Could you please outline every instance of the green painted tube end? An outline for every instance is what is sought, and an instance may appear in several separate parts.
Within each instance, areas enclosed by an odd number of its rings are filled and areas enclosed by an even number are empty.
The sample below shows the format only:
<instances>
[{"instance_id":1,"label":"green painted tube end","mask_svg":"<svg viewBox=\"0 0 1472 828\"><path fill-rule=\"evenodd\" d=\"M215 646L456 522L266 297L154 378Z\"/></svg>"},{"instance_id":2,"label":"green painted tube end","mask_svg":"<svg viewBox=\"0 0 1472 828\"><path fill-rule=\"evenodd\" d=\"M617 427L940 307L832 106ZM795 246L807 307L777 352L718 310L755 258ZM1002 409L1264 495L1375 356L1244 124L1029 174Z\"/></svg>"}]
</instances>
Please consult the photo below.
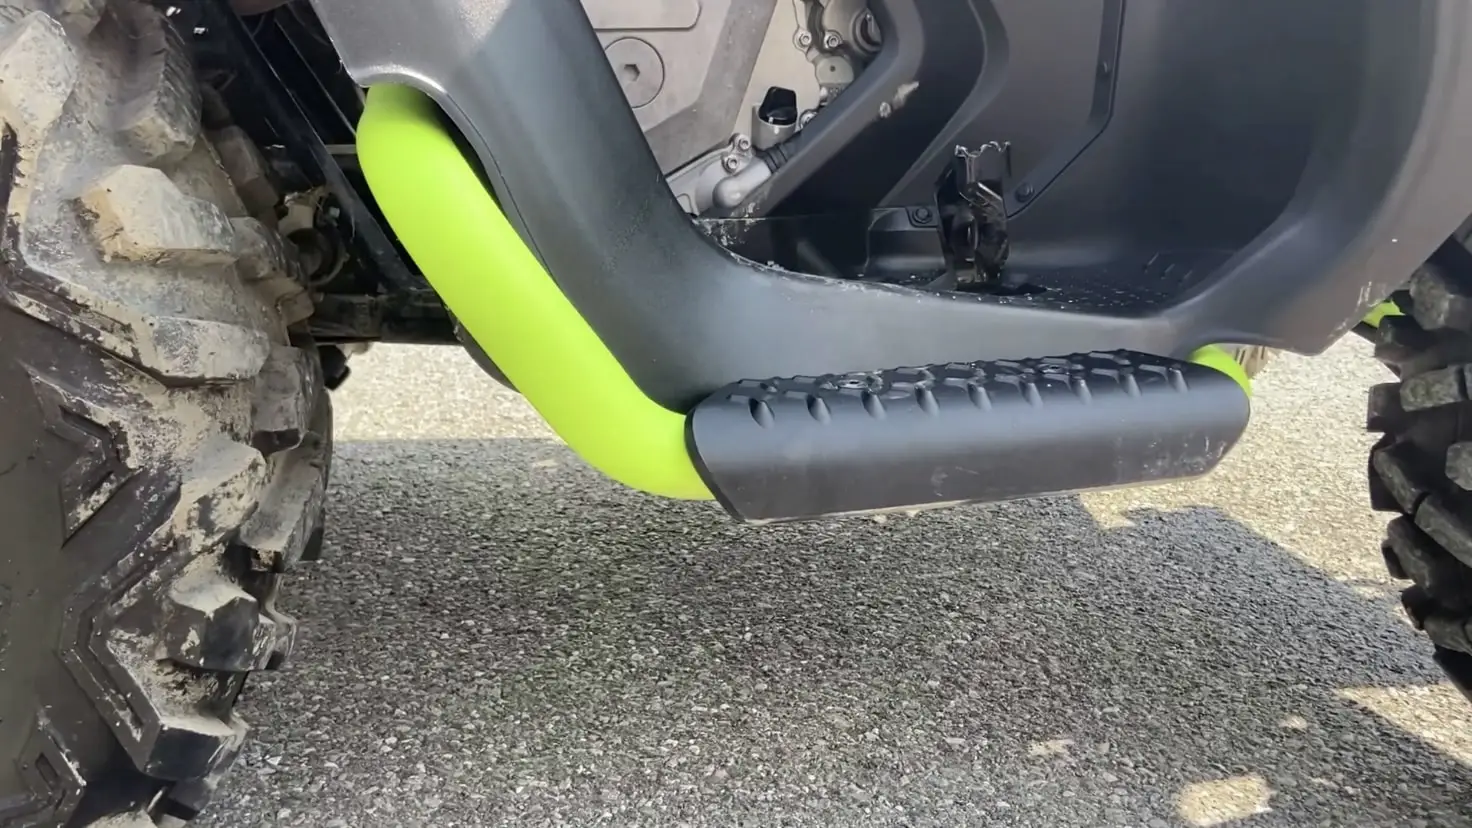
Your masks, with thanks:
<instances>
[{"instance_id":1,"label":"green painted tube end","mask_svg":"<svg viewBox=\"0 0 1472 828\"><path fill-rule=\"evenodd\" d=\"M1248 397L1252 395L1252 382L1245 369L1231 353L1217 345L1208 345L1198 349L1187 358L1189 362L1211 368L1227 375L1239 385Z\"/></svg>"},{"instance_id":2,"label":"green painted tube end","mask_svg":"<svg viewBox=\"0 0 1472 828\"><path fill-rule=\"evenodd\" d=\"M1375 306L1363 319L1364 323L1371 327L1378 328L1383 319L1390 316L1404 316L1403 311L1393 302L1388 300Z\"/></svg>"},{"instance_id":3,"label":"green painted tube end","mask_svg":"<svg viewBox=\"0 0 1472 828\"><path fill-rule=\"evenodd\" d=\"M377 86L370 89L357 134L359 158L367 182L391 227L447 307L559 436L583 459L616 481L644 492L677 499L707 500L712 498L685 444L685 414L665 409L646 397L558 287L509 222L442 121L438 105L421 92L402 86Z\"/></svg>"}]
</instances>

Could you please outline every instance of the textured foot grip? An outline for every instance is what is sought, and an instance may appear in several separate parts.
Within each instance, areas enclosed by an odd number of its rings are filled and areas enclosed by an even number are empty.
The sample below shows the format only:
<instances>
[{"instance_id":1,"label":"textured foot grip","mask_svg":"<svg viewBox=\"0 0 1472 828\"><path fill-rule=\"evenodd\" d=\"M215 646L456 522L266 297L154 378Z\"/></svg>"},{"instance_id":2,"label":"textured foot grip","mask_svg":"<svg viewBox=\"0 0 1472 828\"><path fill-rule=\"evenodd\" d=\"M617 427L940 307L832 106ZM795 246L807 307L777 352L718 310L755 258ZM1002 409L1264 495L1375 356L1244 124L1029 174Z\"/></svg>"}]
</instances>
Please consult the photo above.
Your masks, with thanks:
<instances>
[{"instance_id":1,"label":"textured foot grip","mask_svg":"<svg viewBox=\"0 0 1472 828\"><path fill-rule=\"evenodd\" d=\"M1154 482L1200 475L1212 469L1245 430L1251 409L1245 391L1226 374L1198 365L1128 351L1013 361L963 363L852 374L750 381L729 385L700 403L688 418L688 440L702 477L728 512L746 521L769 521L1007 499L1076 490Z\"/></svg>"}]
</instances>

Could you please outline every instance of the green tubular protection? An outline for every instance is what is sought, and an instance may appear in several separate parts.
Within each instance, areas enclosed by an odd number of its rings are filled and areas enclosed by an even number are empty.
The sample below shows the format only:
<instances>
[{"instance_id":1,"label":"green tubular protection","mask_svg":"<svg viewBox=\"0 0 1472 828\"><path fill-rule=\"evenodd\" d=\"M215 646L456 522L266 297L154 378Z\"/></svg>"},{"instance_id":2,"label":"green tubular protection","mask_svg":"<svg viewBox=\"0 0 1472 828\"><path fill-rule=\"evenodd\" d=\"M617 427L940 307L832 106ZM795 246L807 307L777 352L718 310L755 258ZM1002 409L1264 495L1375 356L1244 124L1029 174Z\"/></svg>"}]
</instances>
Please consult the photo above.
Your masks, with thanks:
<instances>
[{"instance_id":1,"label":"green tubular protection","mask_svg":"<svg viewBox=\"0 0 1472 828\"><path fill-rule=\"evenodd\" d=\"M551 427L580 457L617 482L655 495L686 500L709 500L712 495L697 473L685 443L685 415L663 408L645 396L557 286L506 218L442 122L439 108L428 96L405 86L376 86L369 90L357 135L358 156L370 189L396 235L452 313Z\"/></svg>"},{"instance_id":2,"label":"green tubular protection","mask_svg":"<svg viewBox=\"0 0 1472 828\"><path fill-rule=\"evenodd\" d=\"M1385 301L1376 306L1363 318L1363 322L1371 327L1377 328L1382 320L1388 316L1401 316L1404 314L1397 305L1390 301Z\"/></svg>"},{"instance_id":3,"label":"green tubular protection","mask_svg":"<svg viewBox=\"0 0 1472 828\"><path fill-rule=\"evenodd\" d=\"M1187 361L1213 369L1227 375L1239 385L1247 396L1251 397L1252 383L1245 369L1232 354L1219 346L1209 345L1196 350L1188 357Z\"/></svg>"}]
</instances>

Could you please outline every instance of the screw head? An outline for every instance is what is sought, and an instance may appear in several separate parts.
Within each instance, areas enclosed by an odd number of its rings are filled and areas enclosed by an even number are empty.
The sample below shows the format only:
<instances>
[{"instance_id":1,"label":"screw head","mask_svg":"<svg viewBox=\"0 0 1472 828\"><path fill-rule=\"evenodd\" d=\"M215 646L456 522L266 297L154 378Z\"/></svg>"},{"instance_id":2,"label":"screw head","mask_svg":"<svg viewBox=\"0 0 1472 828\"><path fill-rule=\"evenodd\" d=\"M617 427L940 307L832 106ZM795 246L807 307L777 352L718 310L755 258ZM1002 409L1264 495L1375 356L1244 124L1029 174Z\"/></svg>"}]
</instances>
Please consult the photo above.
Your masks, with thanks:
<instances>
[{"instance_id":1,"label":"screw head","mask_svg":"<svg viewBox=\"0 0 1472 828\"><path fill-rule=\"evenodd\" d=\"M751 139L744 135L737 135L735 141L735 146L738 151L742 152L746 152L750 151L752 144Z\"/></svg>"},{"instance_id":2,"label":"screw head","mask_svg":"<svg viewBox=\"0 0 1472 828\"><path fill-rule=\"evenodd\" d=\"M927 225L931 223L934 217L932 211L927 207L918 207L913 210L912 217L915 223L923 225Z\"/></svg>"},{"instance_id":3,"label":"screw head","mask_svg":"<svg viewBox=\"0 0 1472 828\"><path fill-rule=\"evenodd\" d=\"M806 49L812 45L813 39L811 34L807 31L799 31L796 36L796 42L799 48Z\"/></svg>"},{"instance_id":4,"label":"screw head","mask_svg":"<svg viewBox=\"0 0 1472 828\"><path fill-rule=\"evenodd\" d=\"M740 164L740 160L737 156L728 154L722 158L721 164L723 169L729 173L735 173Z\"/></svg>"},{"instance_id":5,"label":"screw head","mask_svg":"<svg viewBox=\"0 0 1472 828\"><path fill-rule=\"evenodd\" d=\"M840 47L843 43L842 37L838 33L833 31L828 31L824 36L823 44L824 48L832 50Z\"/></svg>"},{"instance_id":6,"label":"screw head","mask_svg":"<svg viewBox=\"0 0 1472 828\"><path fill-rule=\"evenodd\" d=\"M1017 188L1016 193L1016 197L1021 201L1026 201L1032 198L1035 193L1035 189L1031 183L1024 183Z\"/></svg>"}]
</instances>

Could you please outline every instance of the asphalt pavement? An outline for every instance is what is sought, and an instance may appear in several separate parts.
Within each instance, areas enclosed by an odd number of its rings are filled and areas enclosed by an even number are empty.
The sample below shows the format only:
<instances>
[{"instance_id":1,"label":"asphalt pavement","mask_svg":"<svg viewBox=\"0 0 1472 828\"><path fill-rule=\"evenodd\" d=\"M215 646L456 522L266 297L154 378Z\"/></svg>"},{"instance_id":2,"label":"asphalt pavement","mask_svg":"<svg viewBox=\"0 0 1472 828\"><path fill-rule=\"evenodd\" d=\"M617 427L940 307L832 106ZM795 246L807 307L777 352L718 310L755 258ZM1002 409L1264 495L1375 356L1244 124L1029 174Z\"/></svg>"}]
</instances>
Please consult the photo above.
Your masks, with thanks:
<instances>
[{"instance_id":1,"label":"asphalt pavement","mask_svg":"<svg viewBox=\"0 0 1472 828\"><path fill-rule=\"evenodd\" d=\"M1384 517L1370 512L1364 490L1364 390L1387 377L1357 341L1317 358L1281 357L1259 381L1250 434L1214 476L1185 484L946 510L911 516L761 528L733 525L713 506L663 502L619 489L574 459L516 396L499 388L456 349L380 347L356 359L350 384L336 395L338 437L326 558L290 581L284 607L303 624L291 664L251 684L241 711L254 737L217 799L207 826L777 825L798 826L1472 826L1472 709L1442 678L1402 614L1377 550Z\"/></svg>"}]
</instances>

